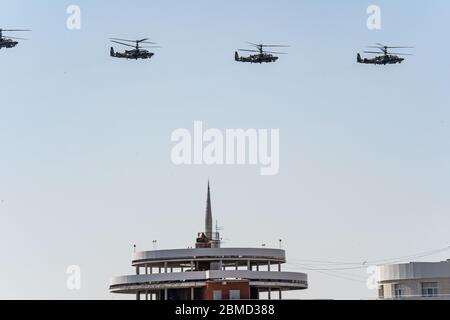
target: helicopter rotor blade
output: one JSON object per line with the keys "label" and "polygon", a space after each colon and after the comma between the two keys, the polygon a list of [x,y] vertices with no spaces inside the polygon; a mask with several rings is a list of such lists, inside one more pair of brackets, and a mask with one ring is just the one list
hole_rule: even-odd
{"label": "helicopter rotor blade", "polygon": [[149,44],[158,44],[155,42],[147,41],[150,39],[146,38],[145,39],[137,40],[136,42],[140,43]]}
{"label": "helicopter rotor blade", "polygon": [[134,43],[143,44],[156,44],[158,43],[148,41],[146,41],[150,39],[146,38],[139,40],[133,40],[117,38],[109,38],[110,40],[114,40],[118,41]]}
{"label": "helicopter rotor blade", "polygon": [[386,49],[383,47],[370,46],[367,48],[376,49],[380,50],[381,51],[377,53],[383,53],[383,54],[385,53],[387,49]]}
{"label": "helicopter rotor blade", "polygon": [[395,49],[393,48],[398,49],[404,49],[402,48],[409,49],[407,48],[412,49],[415,47],[405,46],[387,46],[388,49]]}
{"label": "helicopter rotor blade", "polygon": [[409,46],[390,46],[384,45],[380,43],[376,43],[375,46],[368,46],[369,48],[373,48],[390,49],[404,49],[402,48],[408,49],[408,48],[412,49],[415,47]]}
{"label": "helicopter rotor blade", "polygon": [[[414,54],[403,53],[387,52],[385,53],[388,55],[400,55],[407,56],[411,56]],[[378,52],[368,51],[364,51],[364,53],[375,54],[381,54]]]}
{"label": "helicopter rotor blade", "polygon": [[128,44],[113,40],[111,40],[111,42],[119,44],[130,47],[135,48],[137,47],[134,45],[132,45]]}
{"label": "helicopter rotor blade", "polygon": [[242,49],[238,49],[238,51],[253,52],[259,53],[261,51],[256,50]]}
{"label": "helicopter rotor blade", "polygon": [[291,46],[285,45],[262,45],[263,47],[274,48],[278,48],[276,47],[281,48],[286,48]]}
{"label": "helicopter rotor blade", "polygon": [[108,38],[111,40],[123,41],[127,42],[131,42],[135,43],[136,41],[137,40],[132,40],[117,38]]}
{"label": "helicopter rotor blade", "polygon": [[17,40],[29,40],[29,39],[17,37],[7,36],[7,38]]}
{"label": "helicopter rotor blade", "polygon": [[29,32],[32,30],[26,29],[0,29],[0,31],[5,32]]}
{"label": "helicopter rotor blade", "polygon": [[253,50],[239,49],[239,51],[257,52],[261,53],[265,52],[267,53],[282,54],[286,54],[288,53],[277,52],[273,52],[265,51],[264,48],[287,48],[291,46],[285,45],[275,45],[269,44],[271,45],[261,44],[257,44],[250,42],[245,42],[248,44],[256,48],[257,50],[258,51]]}
{"label": "helicopter rotor blade", "polygon": [[286,55],[289,53],[282,52],[278,52],[264,51],[264,53],[275,54],[281,54]]}
{"label": "helicopter rotor blade", "polygon": [[398,55],[407,56],[413,56],[413,54],[403,53],[398,53],[388,52],[388,54]]}

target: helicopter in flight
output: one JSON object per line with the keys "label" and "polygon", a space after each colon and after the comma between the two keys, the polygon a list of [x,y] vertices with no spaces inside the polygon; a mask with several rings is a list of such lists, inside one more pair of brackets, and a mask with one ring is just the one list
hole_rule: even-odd
{"label": "helicopter in flight", "polygon": [[383,65],[392,64],[400,64],[406,59],[398,56],[405,56],[413,54],[399,53],[395,53],[389,52],[389,49],[397,49],[414,48],[411,47],[387,46],[379,43],[374,46],[369,46],[369,48],[374,48],[380,50],[379,52],[371,51],[364,51],[364,53],[374,54],[378,54],[378,56],[371,58],[362,58],[358,52],[357,58],[357,62],[363,64]]}
{"label": "helicopter in flight", "polygon": [[[132,47],[132,50],[126,50],[123,52],[116,52],[112,46],[110,52],[110,56],[116,58],[132,59],[136,60],[141,59],[151,59],[155,54],[144,49],[149,48],[160,48],[160,46],[156,46],[155,47],[156,43],[148,41],[150,39],[146,38],[139,40],[131,40],[114,38],[110,38],[111,42],[119,44],[125,46]],[[141,44],[149,44],[153,46],[148,46],[142,47]],[[135,43],[133,45],[129,43]]]}
{"label": "helicopter in flight", "polygon": [[0,29],[0,49],[5,48],[13,48],[17,46],[19,42],[15,40],[27,40],[27,39],[9,36],[6,38],[3,34],[3,32],[25,32],[30,31],[32,30],[18,29]]}
{"label": "helicopter in flight", "polygon": [[[247,42],[251,46],[255,49],[240,49],[235,52],[235,61],[239,62],[252,63],[260,63],[258,64],[267,63],[272,63],[277,61],[280,58],[273,54],[288,54],[283,52],[273,52],[264,50],[264,48],[273,48],[290,47],[283,45],[272,45],[258,44]],[[252,52],[257,53],[247,57],[239,56],[238,51],[248,52]]]}

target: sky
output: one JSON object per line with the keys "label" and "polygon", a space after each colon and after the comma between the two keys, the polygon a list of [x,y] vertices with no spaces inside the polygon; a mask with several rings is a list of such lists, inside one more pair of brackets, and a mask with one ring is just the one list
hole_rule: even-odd
{"label": "sky", "polygon": [[[442,0],[424,1],[351,0],[289,1],[128,1],[84,0],[62,1],[0,0],[1,28],[32,28],[16,49],[0,50],[0,267],[0,299],[121,299],[107,291],[110,277],[134,273],[130,265],[134,243],[139,250],[151,250],[156,239],[158,249],[185,248],[194,244],[196,233],[203,230],[207,180],[211,179],[213,214],[223,228],[224,247],[278,247],[280,238],[290,263],[288,269],[308,273],[310,288],[287,296],[300,299],[374,299],[378,292],[366,288],[366,269],[321,272],[316,265],[305,266],[306,261],[369,261],[404,256],[449,246],[450,206],[450,85],[449,32],[450,2]],[[261,176],[256,166],[175,166],[170,159],[172,131],[181,128],[192,130],[197,119],[209,128],[280,129],[280,173],[275,176]],[[110,37],[134,39],[148,37],[162,46],[151,61],[126,61],[109,57]],[[376,42],[415,47],[402,65],[388,66],[357,65],[356,54]],[[245,41],[291,45],[276,64],[253,65],[234,62],[234,50],[245,46]],[[368,30],[366,8],[374,3],[382,9],[382,30]],[[68,290],[66,268],[72,265],[81,266],[81,290]],[[81,30],[69,30],[66,26],[68,5],[81,7]],[[449,251],[423,259],[435,262],[449,258]]]}

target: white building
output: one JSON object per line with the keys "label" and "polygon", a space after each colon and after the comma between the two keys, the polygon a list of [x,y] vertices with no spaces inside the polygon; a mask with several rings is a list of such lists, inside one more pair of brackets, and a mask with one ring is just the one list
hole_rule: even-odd
{"label": "white building", "polygon": [[379,267],[379,299],[401,299],[424,300],[450,300],[450,260],[442,262],[413,262],[406,264],[400,264],[384,265]]}

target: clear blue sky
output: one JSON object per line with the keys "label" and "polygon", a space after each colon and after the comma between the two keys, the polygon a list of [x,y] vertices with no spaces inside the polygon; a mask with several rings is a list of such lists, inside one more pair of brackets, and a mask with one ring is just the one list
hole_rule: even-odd
{"label": "clear blue sky", "polygon": [[[213,213],[225,230],[226,246],[258,246],[263,242],[275,248],[282,237],[290,259],[361,261],[401,256],[449,245],[450,205],[450,84],[449,33],[450,5],[448,1],[185,1],[44,1],[0,0],[0,25],[5,28],[32,28],[29,38],[13,50],[0,50],[0,200],[0,298],[110,299],[108,280],[111,276],[132,273],[130,258],[133,243],[140,249],[152,249],[152,240],[158,239],[160,249],[192,246],[197,231],[202,230],[207,178],[212,179]],[[257,167],[175,167],[170,160],[170,134],[177,128],[192,128],[194,120],[201,120],[210,128],[279,128],[281,136],[280,175],[262,178]],[[311,289],[294,296],[300,298],[371,298],[377,294],[365,288],[363,272],[347,272],[363,282],[351,281],[316,272],[309,272]],[[356,53],[375,42],[414,46],[414,55],[401,65],[383,67],[356,65]],[[138,38],[147,36],[164,46],[151,61],[125,61],[110,59],[108,37]],[[289,55],[282,57],[278,63],[260,66],[234,63],[234,51],[246,41],[289,44]],[[376,3],[382,8],[383,30],[370,32],[366,27],[366,7]],[[74,264],[82,267],[82,291],[67,291],[65,268]],[[76,3],[82,8],[82,30],[66,30],[66,7]],[[434,260],[449,258],[444,255],[427,258]]]}

